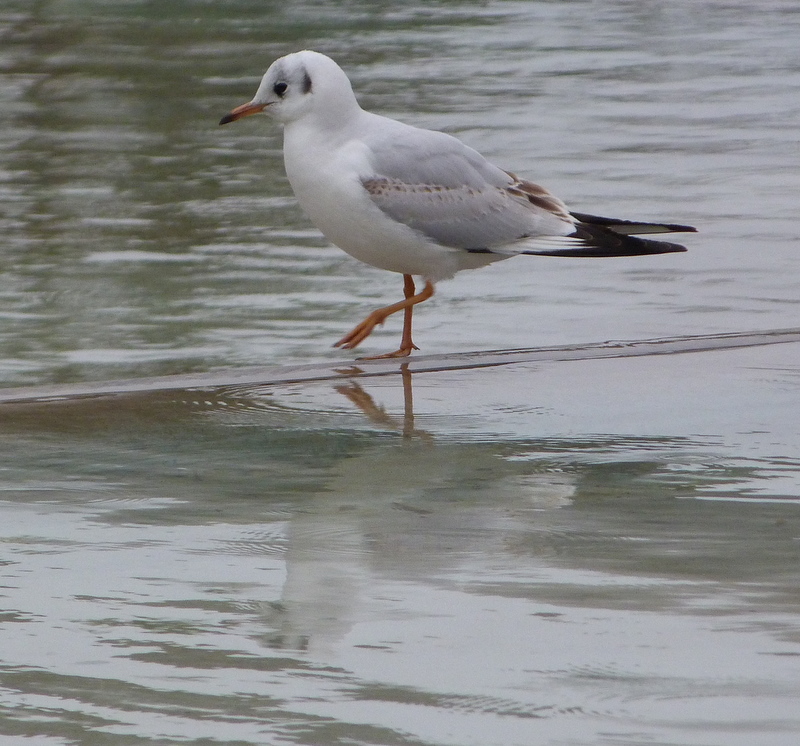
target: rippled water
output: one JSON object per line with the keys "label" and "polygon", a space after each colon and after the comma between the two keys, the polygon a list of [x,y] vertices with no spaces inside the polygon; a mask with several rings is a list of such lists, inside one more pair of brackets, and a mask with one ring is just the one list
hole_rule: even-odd
{"label": "rippled water", "polygon": [[[0,739],[3,743],[458,744],[663,744],[795,746],[800,732],[800,620],[797,595],[800,553],[800,352],[796,343],[685,355],[515,365],[497,369],[14,405],[0,408]],[[7,386],[198,371],[233,365],[351,361],[329,345],[368,311],[400,296],[399,278],[358,264],[327,244],[296,208],[281,168],[279,132],[258,117],[219,129],[218,117],[250,97],[272,59],[302,46],[328,52],[346,68],[365,107],[455,134],[505,167],[545,184],[578,211],[697,224],[686,254],[605,261],[518,258],[455,278],[416,314],[416,342],[428,353],[798,327],[797,195],[800,191],[800,11],[794,2],[538,2],[314,3],[5,1],[0,9],[0,381]],[[367,353],[390,348],[400,330],[392,320],[363,346]]]}

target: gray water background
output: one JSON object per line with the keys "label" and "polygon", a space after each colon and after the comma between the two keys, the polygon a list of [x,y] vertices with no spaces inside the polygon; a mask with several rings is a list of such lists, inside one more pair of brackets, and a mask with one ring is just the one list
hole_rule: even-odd
{"label": "gray water background", "polygon": [[[0,415],[0,742],[44,744],[588,744],[795,745],[800,737],[800,453],[798,345],[787,345],[627,360],[592,360],[268,388],[250,387],[2,408]],[[456,135],[500,165],[545,185],[577,211],[696,224],[685,254],[603,261],[518,258],[454,278],[415,314],[415,342],[431,353],[775,329],[800,325],[797,207],[800,190],[800,9],[795,2],[501,2],[349,3],[4,1],[0,19],[0,383],[15,386],[206,371],[227,366],[353,361],[329,345],[373,308],[401,297],[400,277],[360,265],[326,243],[297,209],[282,170],[279,131],[262,117],[218,128],[219,116],[250,98],[271,60],[303,46],[329,53],[347,70],[364,107]],[[396,345],[400,324],[392,319],[362,346],[365,354]]]}

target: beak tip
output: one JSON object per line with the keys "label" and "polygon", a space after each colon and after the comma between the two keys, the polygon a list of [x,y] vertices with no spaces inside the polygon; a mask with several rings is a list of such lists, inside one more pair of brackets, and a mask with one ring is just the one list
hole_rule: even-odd
{"label": "beak tip", "polygon": [[244,117],[259,113],[265,109],[266,104],[256,104],[249,102],[237,107],[227,114],[219,121],[219,125],[224,125]]}

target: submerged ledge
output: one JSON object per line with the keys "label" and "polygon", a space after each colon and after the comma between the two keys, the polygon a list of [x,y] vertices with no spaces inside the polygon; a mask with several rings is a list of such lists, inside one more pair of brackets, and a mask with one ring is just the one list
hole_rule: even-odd
{"label": "submerged ledge", "polygon": [[397,375],[406,372],[414,373],[467,370],[524,363],[573,361],[705,352],[785,343],[800,342],[800,328],[676,337],[636,341],[617,341],[559,346],[414,356],[398,359],[338,361],[292,366],[251,366],[244,368],[218,369],[204,373],[194,373],[70,384],[48,385],[0,389],[0,403],[40,402],[173,391],[223,388],[242,385],[275,385],[317,382],[328,380]]}

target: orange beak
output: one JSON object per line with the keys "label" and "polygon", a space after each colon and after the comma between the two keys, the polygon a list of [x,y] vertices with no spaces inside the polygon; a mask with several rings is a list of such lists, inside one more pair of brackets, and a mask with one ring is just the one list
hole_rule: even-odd
{"label": "orange beak", "polygon": [[254,104],[249,102],[235,108],[220,120],[219,124],[222,125],[235,121],[241,118],[259,113],[266,107],[266,104]]}

